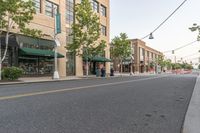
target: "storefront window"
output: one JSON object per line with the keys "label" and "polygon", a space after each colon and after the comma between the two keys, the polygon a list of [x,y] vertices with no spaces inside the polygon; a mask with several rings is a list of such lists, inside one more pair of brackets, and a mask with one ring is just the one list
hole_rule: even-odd
{"label": "storefront window", "polygon": [[75,75],[75,55],[71,53],[67,53],[66,58],[67,56],[66,65],[66,69],[67,75]]}
{"label": "storefront window", "polygon": [[36,57],[19,57],[19,67],[23,69],[24,70],[24,74],[27,75],[48,75],[53,74],[54,60],[52,59],[50,59],[42,57],[34,58]]}

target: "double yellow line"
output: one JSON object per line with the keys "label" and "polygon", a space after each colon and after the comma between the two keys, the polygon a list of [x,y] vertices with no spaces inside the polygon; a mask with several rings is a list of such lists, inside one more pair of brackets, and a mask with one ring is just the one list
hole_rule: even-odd
{"label": "double yellow line", "polygon": [[76,90],[79,90],[88,88],[92,88],[104,86],[115,85],[128,83],[133,82],[143,81],[147,80],[160,78],[163,77],[167,77],[165,76],[158,76],[160,77],[147,78],[141,79],[131,80],[118,82],[110,83],[95,85],[85,86],[79,87],[69,88],[61,89],[46,91],[35,92],[20,94],[8,96],[4,96],[0,97],[0,101],[4,100],[8,100],[20,98],[34,96],[40,95],[51,94],[55,93],[64,92]]}

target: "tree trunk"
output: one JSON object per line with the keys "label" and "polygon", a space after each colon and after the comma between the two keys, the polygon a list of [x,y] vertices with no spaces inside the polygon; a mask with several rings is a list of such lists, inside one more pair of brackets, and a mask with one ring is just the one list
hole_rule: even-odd
{"label": "tree trunk", "polygon": [[88,63],[88,59],[86,59],[86,75],[88,78],[89,72],[89,71],[88,68],[89,70]]}
{"label": "tree trunk", "polygon": [[5,41],[6,47],[1,61],[2,63],[4,61],[7,53],[8,47],[9,36],[9,32],[7,32],[6,35]]}
{"label": "tree trunk", "polygon": [[121,77],[122,75],[122,69],[123,71],[122,67],[123,69],[122,63],[123,65],[122,60],[120,60],[120,67],[121,71],[120,69],[121,73]]}

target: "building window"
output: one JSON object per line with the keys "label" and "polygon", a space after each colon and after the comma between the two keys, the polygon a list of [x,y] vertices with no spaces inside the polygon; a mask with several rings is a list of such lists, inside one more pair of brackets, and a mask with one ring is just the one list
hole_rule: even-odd
{"label": "building window", "polygon": [[45,13],[47,16],[54,17],[54,16],[59,10],[58,5],[56,5],[56,4],[46,0],[45,7]]}
{"label": "building window", "polygon": [[41,13],[41,0],[33,0],[34,5],[36,12]]}
{"label": "building window", "polygon": [[101,31],[102,35],[106,36],[107,35],[106,26],[102,25],[101,26]]}
{"label": "building window", "polygon": [[103,5],[101,5],[101,15],[105,17],[106,17],[106,7]]}
{"label": "building window", "polygon": [[99,3],[95,0],[92,1],[92,5],[93,11],[94,11],[98,13],[99,11]]}
{"label": "building window", "polygon": [[66,31],[66,36],[67,34],[66,39],[67,44],[74,42],[73,41],[73,36],[71,35],[72,33],[72,29],[71,28],[67,28]]}
{"label": "building window", "polygon": [[74,0],[66,0],[66,15],[65,13],[66,17],[65,16],[66,19],[66,23],[68,24],[72,24],[74,21]]}

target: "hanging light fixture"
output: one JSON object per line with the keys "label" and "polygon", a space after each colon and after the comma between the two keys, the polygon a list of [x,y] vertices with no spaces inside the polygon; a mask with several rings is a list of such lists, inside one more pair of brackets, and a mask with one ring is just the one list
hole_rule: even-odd
{"label": "hanging light fixture", "polygon": [[150,33],[149,35],[149,39],[154,39],[153,34],[154,33]]}

